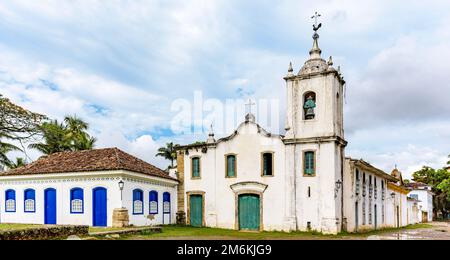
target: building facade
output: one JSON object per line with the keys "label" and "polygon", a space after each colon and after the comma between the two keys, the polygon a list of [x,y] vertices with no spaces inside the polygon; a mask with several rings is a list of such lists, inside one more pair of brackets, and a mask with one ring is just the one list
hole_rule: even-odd
{"label": "building facade", "polygon": [[25,167],[0,174],[0,223],[50,224],[67,225],[85,225],[103,227],[114,226],[114,215],[121,211],[122,218],[119,222],[123,225],[145,226],[176,223],[176,201],[178,181],[170,177],[163,171],[117,149],[102,149],[97,150],[78,152],[59,153],[41,159]]}
{"label": "building facade", "polygon": [[407,185],[408,189],[410,190],[409,197],[414,199],[418,201],[418,205],[420,212],[420,222],[429,222],[433,221],[433,213],[434,215],[433,206],[433,198],[434,194],[429,186],[425,184],[419,183],[412,183]]}
{"label": "building facade", "polygon": [[397,177],[386,173],[361,160],[345,159],[345,148],[347,144],[344,134],[343,102],[345,82],[339,70],[334,69],[332,58],[327,61],[322,59],[318,41],[319,37],[316,31],[313,37],[313,46],[309,58],[299,72],[295,75],[291,63],[286,78],[286,131],[284,135],[280,135],[269,133],[256,123],[255,117],[251,112],[247,114],[243,123],[229,136],[215,141],[213,131],[205,143],[182,146],[178,148],[178,175],[180,183],[178,187],[178,222],[194,226],[216,227],[239,230],[292,231],[307,231],[312,230],[328,234],[336,234],[342,231],[357,232],[374,229],[409,225],[407,192]]}

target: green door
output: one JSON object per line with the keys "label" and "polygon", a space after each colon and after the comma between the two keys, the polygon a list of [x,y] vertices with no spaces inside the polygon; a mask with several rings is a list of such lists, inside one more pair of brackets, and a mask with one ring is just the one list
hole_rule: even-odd
{"label": "green door", "polygon": [[196,227],[202,227],[203,223],[203,197],[200,195],[191,195],[190,198],[190,225]]}
{"label": "green door", "polygon": [[257,195],[246,194],[248,195],[239,195],[239,203],[238,207],[239,213],[239,226],[240,230],[245,230],[260,231],[260,197]]}

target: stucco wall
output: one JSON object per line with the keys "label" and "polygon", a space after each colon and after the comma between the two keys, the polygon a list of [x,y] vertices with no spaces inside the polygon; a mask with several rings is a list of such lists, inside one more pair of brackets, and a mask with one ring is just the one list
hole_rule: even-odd
{"label": "stucco wall", "polygon": [[[62,225],[93,225],[93,206],[92,201],[94,188],[102,187],[107,190],[107,225],[112,227],[112,217],[114,209],[124,207],[128,208],[130,216],[130,224],[137,225],[162,224],[162,192],[167,191],[171,193],[172,199],[172,211],[169,223],[169,216],[164,224],[174,223],[176,207],[176,182],[163,180],[132,173],[118,171],[114,172],[78,173],[69,174],[45,175],[6,177],[0,178],[0,222],[7,223],[44,224],[44,191],[49,188],[57,189],[57,224]],[[148,214],[148,193],[151,189],[159,191],[160,200],[159,201],[160,214],[153,220],[148,220],[147,215],[137,216],[133,216],[132,211],[132,190],[135,188],[141,188],[144,192],[144,209]],[[70,209],[70,190],[74,188],[82,188],[84,191],[84,213],[80,214],[71,214]],[[27,189],[34,189],[36,197],[35,204],[36,212],[32,213],[24,213],[24,191]],[[16,193],[16,212],[5,212],[5,191],[9,189],[14,189]],[[124,204],[122,205],[121,198],[121,194],[118,183],[122,178],[125,183],[125,188],[123,192]]]}

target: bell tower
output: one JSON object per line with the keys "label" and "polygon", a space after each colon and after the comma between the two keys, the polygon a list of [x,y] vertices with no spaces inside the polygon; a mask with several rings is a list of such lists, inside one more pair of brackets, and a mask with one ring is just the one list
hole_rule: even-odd
{"label": "bell tower", "polygon": [[286,182],[289,187],[295,187],[290,190],[291,202],[287,212],[287,219],[294,217],[298,231],[316,230],[320,232],[334,234],[340,232],[345,224],[343,217],[343,205],[342,186],[343,176],[344,150],[347,143],[344,138],[343,116],[344,80],[339,70],[334,69],[332,57],[327,61],[322,58],[322,52],[319,46],[319,36],[318,31],[323,26],[316,21],[321,16],[317,13],[312,17],[315,21],[313,28],[313,46],[309,52],[310,56],[298,73],[294,75],[294,70],[291,63],[285,79],[287,95],[286,130],[284,141],[286,148],[286,164],[288,175]]}

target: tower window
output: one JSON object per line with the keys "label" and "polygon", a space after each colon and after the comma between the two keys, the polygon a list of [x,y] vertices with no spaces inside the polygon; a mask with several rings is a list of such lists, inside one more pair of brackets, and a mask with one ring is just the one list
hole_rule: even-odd
{"label": "tower window", "polygon": [[309,92],[305,94],[303,98],[304,102],[303,106],[304,112],[304,119],[306,120],[310,120],[315,119],[316,115],[315,111],[316,109],[316,94],[313,92]]}
{"label": "tower window", "polygon": [[315,152],[311,151],[309,151],[304,153],[304,175],[307,176],[315,176]]}

